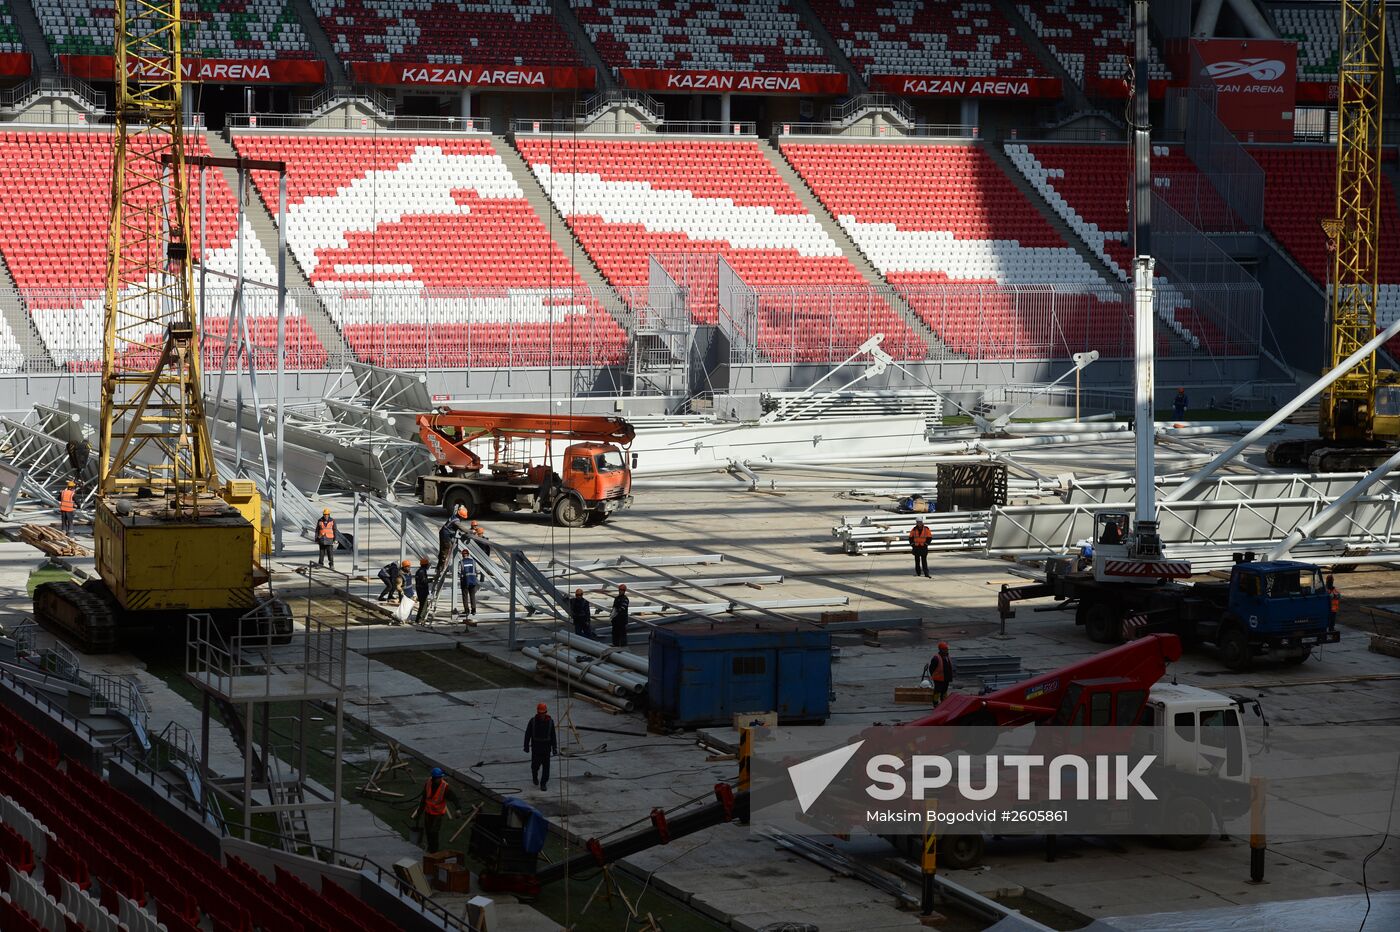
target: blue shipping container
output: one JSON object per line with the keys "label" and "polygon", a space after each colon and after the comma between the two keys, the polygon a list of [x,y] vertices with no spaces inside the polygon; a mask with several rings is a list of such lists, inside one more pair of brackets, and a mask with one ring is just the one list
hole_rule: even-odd
{"label": "blue shipping container", "polygon": [[831,686],[831,636],[826,631],[803,628],[781,629],[769,628],[734,630],[741,623],[730,620],[712,626],[709,622],[682,622],[654,629],[651,636],[648,694],[651,708],[673,726],[690,727],[731,724],[734,713],[777,712],[781,723],[822,722],[828,717]]}

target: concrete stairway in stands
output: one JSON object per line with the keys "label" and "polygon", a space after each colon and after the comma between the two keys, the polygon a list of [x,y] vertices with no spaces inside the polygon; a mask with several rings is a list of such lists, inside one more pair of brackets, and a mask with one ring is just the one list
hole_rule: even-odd
{"label": "concrete stairway in stands", "polygon": [[491,135],[492,145],[556,244],[572,261],[574,269],[593,294],[612,315],[620,326],[630,334],[633,330],[632,317],[621,298],[608,282],[574,234],[563,216],[555,207],[522,155],[506,137]]}
{"label": "concrete stairway in stands", "polygon": [[325,64],[328,83],[335,85],[346,85],[350,83],[350,79],[329,37],[322,26],[309,0],[292,0],[291,4],[296,12],[309,42],[317,54]]}
{"label": "concrete stairway in stands", "polygon": [[9,4],[12,18],[26,49],[33,56],[34,76],[51,76],[57,74],[56,62],[36,13],[30,0],[10,0]]}
{"label": "concrete stairway in stands", "polygon": [[[287,252],[286,271],[289,304],[296,306],[328,353],[327,368],[341,368],[354,359],[353,352],[289,248]],[[245,214],[264,250],[276,263],[278,232],[271,210],[262,200],[249,179]],[[209,132],[205,134],[212,155],[224,158],[237,158],[238,154],[225,134]],[[223,173],[236,198],[238,190],[237,170],[224,167]]]}
{"label": "concrete stairway in stands", "polygon": [[918,314],[894,289],[815,194],[777,146],[771,140],[762,140],[759,145],[765,156],[807,209],[842,251],[843,255],[853,264],[867,284],[879,289],[886,297],[888,306],[929,346],[932,358],[954,358],[962,355],[950,349]]}
{"label": "concrete stairway in stands", "polygon": [[1093,109],[1081,86],[1077,83],[1055,55],[1042,41],[1040,37],[1021,14],[1013,0],[990,0],[1047,70],[1062,81],[1062,99],[1070,104],[1073,110],[1087,111]]}
{"label": "concrete stairway in stands", "polygon": [[605,91],[616,89],[617,82],[611,70],[604,61],[579,21],[573,10],[569,0],[552,0],[552,6],[555,19],[568,35],[588,66],[593,67],[597,73],[597,91]]}
{"label": "concrete stairway in stands", "polygon": [[849,93],[853,95],[867,92],[868,87],[864,77],[848,58],[828,29],[806,0],[791,0],[791,6],[814,37],[822,46],[828,57],[849,79]]}
{"label": "concrete stairway in stands", "polygon": [[54,362],[27,309],[6,263],[0,256],[0,313],[20,346],[25,358],[21,371],[54,371]]}

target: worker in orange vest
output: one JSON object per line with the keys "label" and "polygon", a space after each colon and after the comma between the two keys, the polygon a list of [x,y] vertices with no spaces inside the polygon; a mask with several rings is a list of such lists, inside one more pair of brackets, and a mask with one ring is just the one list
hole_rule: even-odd
{"label": "worker in orange vest", "polygon": [[1335,584],[1333,575],[1329,574],[1326,578],[1326,588],[1329,598],[1329,628],[1335,628],[1337,621],[1340,608],[1341,596]]}
{"label": "worker in orange vest", "polygon": [[431,852],[440,851],[440,833],[443,817],[450,817],[450,806],[460,806],[454,790],[447,783],[444,772],[440,767],[434,767],[423,788],[418,806],[411,818],[415,818],[421,813],[423,825],[425,850]]}
{"label": "worker in orange vest", "polygon": [[336,548],[336,523],[331,514],[330,509],[326,507],[316,525],[315,534],[319,550],[318,565],[334,568],[334,552]]}
{"label": "worker in orange vest", "polygon": [[949,649],[947,642],[939,642],[937,646],[937,652],[929,663],[929,678],[934,688],[937,702],[941,703],[946,697],[953,673],[953,666],[948,653]]}
{"label": "worker in orange vest", "polygon": [[910,530],[908,537],[914,557],[914,575],[919,576],[929,577],[927,559],[929,547],[933,535],[931,531],[924,523],[924,518],[918,518],[914,527]]}
{"label": "worker in orange vest", "polygon": [[62,533],[72,535],[74,516],[76,505],[76,483],[71,480],[66,483],[66,487],[61,491],[59,508]]}

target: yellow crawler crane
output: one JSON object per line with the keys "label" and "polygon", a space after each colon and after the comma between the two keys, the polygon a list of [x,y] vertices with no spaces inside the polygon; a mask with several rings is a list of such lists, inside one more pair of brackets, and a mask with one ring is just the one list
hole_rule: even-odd
{"label": "yellow crawler crane", "polygon": [[186,615],[206,612],[230,627],[245,617],[284,632],[291,626],[283,603],[256,594],[267,578],[257,559],[266,548],[260,496],[250,481],[219,482],[202,400],[198,319],[192,301],[192,261],[183,121],[180,0],[117,0],[115,12],[116,118],[105,305],[98,492],[93,531],[99,581],[48,583],[35,590],[35,614],[38,621],[61,631],[87,652],[109,651],[132,632],[155,632],[183,644]]}
{"label": "yellow crawler crane", "polygon": [[[1385,0],[1342,0],[1340,16],[1336,217],[1323,223],[1333,260],[1328,370],[1334,368],[1376,336],[1381,234],[1381,201],[1382,107],[1385,42]],[[1370,469],[1391,457],[1400,441],[1400,373],[1378,369],[1374,352],[1363,359],[1324,393],[1320,402],[1318,439],[1279,442],[1268,450],[1271,465],[1304,465],[1315,471],[1345,471]]]}

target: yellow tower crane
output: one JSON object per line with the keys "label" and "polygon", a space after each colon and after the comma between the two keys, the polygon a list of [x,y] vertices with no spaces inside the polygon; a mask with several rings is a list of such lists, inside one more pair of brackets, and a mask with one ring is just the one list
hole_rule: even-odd
{"label": "yellow tower crane", "polygon": [[[1380,270],[1382,117],[1385,41],[1385,0],[1342,0],[1340,8],[1338,123],[1336,179],[1336,216],[1322,223],[1332,256],[1328,362],[1324,370],[1332,370],[1376,336]],[[1306,465],[1314,471],[1347,471],[1372,468],[1391,457],[1400,441],[1400,373],[1378,369],[1374,352],[1366,356],[1324,392],[1320,402],[1318,439],[1282,441],[1269,447],[1268,460],[1273,465]]]}
{"label": "yellow tower crane", "polygon": [[184,131],[180,1],[176,0],[117,0],[115,7],[115,68],[116,102],[100,412],[99,484],[93,531],[99,581],[48,583],[35,589],[35,618],[73,639],[86,651],[112,650],[132,632],[154,632],[163,640],[177,633],[182,644],[189,613],[209,614],[222,624],[267,623],[280,632],[290,629],[284,604],[257,594],[267,578],[257,559],[263,545],[261,499],[251,481],[219,482],[202,395],[198,320],[192,299],[193,278]]}

